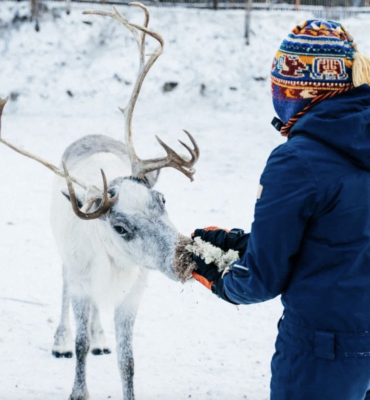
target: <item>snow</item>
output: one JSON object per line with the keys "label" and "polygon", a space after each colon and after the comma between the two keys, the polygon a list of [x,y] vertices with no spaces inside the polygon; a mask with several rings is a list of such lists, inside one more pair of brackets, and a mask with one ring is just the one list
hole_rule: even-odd
{"label": "snow", "polygon": [[[135,144],[143,157],[162,152],[153,137],[157,133],[167,143],[176,147],[176,138],[184,139],[183,128],[194,134],[202,150],[195,180],[192,184],[176,171],[164,170],[157,189],[166,195],[169,215],[180,231],[189,235],[195,228],[213,225],[250,229],[259,178],[269,153],[283,141],[269,123],[273,116],[268,78],[272,57],[282,39],[293,26],[311,15],[301,13],[261,12],[253,13],[251,46],[245,47],[243,36],[244,16],[243,11],[223,11],[153,8],[151,28],[163,35],[166,41],[165,53],[150,72],[143,88],[134,119]],[[134,41],[119,23],[106,18],[80,15],[89,6],[73,4],[72,14],[66,17],[60,4],[48,3],[49,12],[41,22],[41,32],[36,34],[30,22],[11,23],[16,11],[20,17],[27,12],[27,4],[0,2],[0,96],[14,95],[4,111],[2,131],[5,138],[57,164],[64,149],[68,144],[86,134],[101,133],[123,139],[123,118],[116,108],[126,104],[135,77],[138,59]],[[277,322],[282,311],[279,299],[262,304],[239,308],[222,302],[197,283],[176,284],[157,273],[152,273],[137,318],[134,343],[136,369],[135,382],[137,399],[264,400],[269,398],[270,360],[273,353]],[[56,359],[51,356],[51,347],[61,307],[61,263],[52,237],[48,219],[53,174],[42,167],[0,145],[1,194],[0,199],[0,374],[1,400],[24,400],[67,399],[72,388],[75,359]],[[88,383],[91,399],[122,399],[114,351],[110,356],[88,357]],[[359,17],[345,22],[363,49],[370,53],[370,45],[363,34],[369,27],[368,18]],[[110,346],[115,349],[112,310],[106,310],[103,319]],[[125,16],[140,24],[140,10],[120,7]],[[162,93],[163,84],[171,81],[180,83],[172,92]],[[148,52],[155,47],[151,40]]]}

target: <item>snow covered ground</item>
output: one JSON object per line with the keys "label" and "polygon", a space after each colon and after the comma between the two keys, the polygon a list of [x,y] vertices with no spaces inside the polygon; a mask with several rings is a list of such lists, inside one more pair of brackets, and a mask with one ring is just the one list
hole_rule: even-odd
{"label": "snow covered ground", "polygon": [[[152,28],[162,34],[166,41],[165,53],[150,73],[141,95],[134,121],[135,142],[141,155],[148,156],[161,151],[154,138],[156,133],[169,144],[175,146],[176,138],[183,138],[182,128],[188,129],[197,139],[202,151],[195,180],[192,184],[176,171],[164,170],[157,188],[166,195],[169,214],[180,231],[187,234],[197,227],[212,225],[250,229],[259,177],[269,154],[282,140],[270,124],[273,113],[270,98],[268,76],[272,57],[282,39],[293,26],[310,16],[297,13],[254,13],[252,45],[246,48],[243,38],[244,13],[240,11],[217,12],[180,9],[152,9]],[[27,11],[26,4],[0,2],[0,96],[13,95],[3,118],[3,137],[56,163],[68,144],[86,134],[103,133],[116,138],[123,138],[123,118],[116,107],[125,105],[135,77],[137,62],[136,48],[128,33],[114,20],[80,15],[83,9],[102,7],[73,5],[72,13],[68,18],[59,5],[49,5],[51,12],[41,21],[41,33],[36,33],[29,22],[17,22]],[[270,359],[273,352],[277,321],[282,311],[279,299],[264,304],[237,308],[219,300],[196,283],[176,284],[157,273],[152,273],[137,319],[134,345],[136,368],[135,383],[138,400],[162,399],[264,400],[269,398]],[[61,282],[61,264],[49,227],[48,214],[53,176],[48,170],[0,145],[0,400],[67,400],[72,386],[75,359],[56,359],[51,356],[51,347],[60,312]],[[121,388],[114,352],[110,356],[88,357],[88,384],[91,399],[121,399]],[[370,43],[362,33],[370,31],[368,18],[345,21],[363,49],[370,53]],[[110,346],[115,349],[114,330],[111,310],[106,310],[103,320]],[[136,22],[141,20],[140,11],[121,7],[121,11]],[[161,88],[168,81],[179,83],[172,92],[164,93]]]}

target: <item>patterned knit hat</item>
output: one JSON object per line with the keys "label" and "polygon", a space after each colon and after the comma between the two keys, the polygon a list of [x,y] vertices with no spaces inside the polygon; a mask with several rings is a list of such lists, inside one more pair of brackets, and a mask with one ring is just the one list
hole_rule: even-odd
{"label": "patterned knit hat", "polygon": [[[348,31],[339,23],[331,21],[309,20],[295,27],[281,45],[273,61],[271,77],[273,101],[276,112],[286,127],[289,122],[293,124],[292,118],[319,101],[352,88],[354,84],[353,69],[356,57],[357,47]],[[361,67],[370,68],[370,59],[361,54]],[[357,80],[361,83],[370,83],[370,71],[367,76]],[[282,132],[283,136],[288,136],[289,132]]]}

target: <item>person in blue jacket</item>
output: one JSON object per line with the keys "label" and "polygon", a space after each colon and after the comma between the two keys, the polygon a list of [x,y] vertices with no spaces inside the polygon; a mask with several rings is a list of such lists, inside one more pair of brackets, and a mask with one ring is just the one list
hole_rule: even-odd
{"label": "person in blue jacket", "polygon": [[284,315],[280,321],[275,353],[272,360],[271,400],[370,400],[370,59],[359,52],[349,32],[339,23],[311,20],[297,26],[283,42],[274,60],[271,73],[273,102],[280,119],[275,118],[273,123],[288,140],[272,152],[260,180],[254,220],[250,235],[234,228],[231,232],[220,230],[197,229],[193,234],[226,250],[232,248],[239,251],[241,258],[221,274],[213,264],[206,264],[201,258],[193,256],[198,265],[193,277],[209,286],[218,297],[235,304],[249,304],[267,301],[280,295],[284,308]]}

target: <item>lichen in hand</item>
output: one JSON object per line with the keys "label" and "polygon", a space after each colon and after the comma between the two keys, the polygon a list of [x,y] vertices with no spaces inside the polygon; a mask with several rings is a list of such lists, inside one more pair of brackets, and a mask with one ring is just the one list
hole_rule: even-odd
{"label": "lichen in hand", "polygon": [[218,267],[218,271],[222,271],[240,258],[238,252],[234,250],[230,250],[226,252],[208,242],[203,241],[200,237],[197,237],[193,240],[182,235],[180,235],[178,245],[175,252],[175,261],[174,259],[175,274],[180,278],[183,283],[190,279],[193,271],[197,270],[197,265],[193,260],[193,254],[194,254],[202,258],[207,265],[213,263]]}

